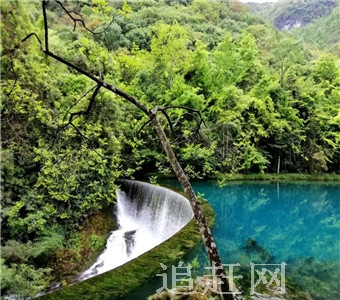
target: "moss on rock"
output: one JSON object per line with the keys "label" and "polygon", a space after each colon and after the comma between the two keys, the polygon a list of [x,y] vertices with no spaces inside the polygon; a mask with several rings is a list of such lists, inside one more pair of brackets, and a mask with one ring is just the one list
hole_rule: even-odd
{"label": "moss on rock", "polygon": [[[193,218],[186,226],[171,238],[144,254],[118,268],[76,284],[67,286],[52,293],[44,295],[39,299],[70,299],[74,300],[81,299],[118,299],[127,295],[139,287],[148,282],[151,278],[155,278],[155,274],[159,273],[160,269],[159,262],[168,265],[175,265],[188,252],[201,242],[201,236],[195,220]],[[202,201],[202,207],[210,226],[214,223],[214,212],[210,205],[206,202]]]}
{"label": "moss on rock", "polygon": [[85,270],[92,265],[98,256],[103,250],[105,247],[106,241],[111,231],[117,229],[116,221],[113,217],[113,207],[109,207],[101,212],[93,213],[77,232],[72,233],[70,237],[66,242],[66,247],[56,253],[56,259],[49,265],[53,270],[56,280],[61,281],[65,285],[79,275],[79,273]]}

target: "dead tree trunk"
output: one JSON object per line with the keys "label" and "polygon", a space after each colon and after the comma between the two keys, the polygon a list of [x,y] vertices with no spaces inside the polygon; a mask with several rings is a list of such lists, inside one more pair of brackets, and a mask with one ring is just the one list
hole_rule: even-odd
{"label": "dead tree trunk", "polygon": [[215,274],[222,281],[221,288],[221,296],[225,299],[232,300],[233,296],[229,289],[229,285],[217,248],[203,212],[201,206],[191,185],[188,178],[178,161],[166,135],[156,115],[156,112],[152,112],[151,119],[157,132],[158,136],[161,141],[163,148],[176,175],[183,188],[186,195],[190,203],[203,240],[204,245],[211,265],[216,267]]}

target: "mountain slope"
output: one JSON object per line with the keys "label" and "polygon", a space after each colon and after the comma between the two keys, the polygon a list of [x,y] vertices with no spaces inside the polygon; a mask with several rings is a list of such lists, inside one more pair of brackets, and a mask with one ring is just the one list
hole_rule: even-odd
{"label": "mountain slope", "polygon": [[282,0],[275,3],[247,3],[248,6],[253,13],[269,19],[275,26],[281,30],[289,30],[296,27],[300,28],[306,26],[315,20],[321,17],[328,16],[337,5],[337,0]]}
{"label": "mountain slope", "polygon": [[340,54],[340,6],[336,6],[330,15],[317,19],[311,23],[307,26],[303,28],[293,30],[293,34],[295,38],[301,40],[309,45],[315,49],[327,50],[339,56]]}

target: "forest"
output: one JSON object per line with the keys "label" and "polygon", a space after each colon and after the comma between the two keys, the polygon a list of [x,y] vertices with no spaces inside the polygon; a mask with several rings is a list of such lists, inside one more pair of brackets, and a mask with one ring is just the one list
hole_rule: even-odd
{"label": "forest", "polygon": [[[170,0],[116,1],[94,0],[64,1],[47,1],[47,17],[49,21],[49,45],[53,52],[97,77],[102,78],[134,96],[149,108],[163,107],[167,112],[161,120],[181,164],[191,179],[213,178],[218,174],[287,173],[340,173],[340,95],[339,52],[326,48],[331,43],[340,43],[334,38],[319,47],[309,47],[310,43],[318,43],[323,29],[311,36],[308,32],[308,26],[336,19],[337,6],[332,14],[316,21],[304,28],[282,32],[238,1]],[[34,296],[62,276],[61,263],[73,256],[74,265],[82,264],[79,248],[82,241],[77,232],[89,217],[115,202],[116,181],[119,177],[155,180],[156,176],[172,176],[169,164],[152,127],[143,113],[120,97],[103,89],[98,90],[91,80],[68,66],[46,56],[38,43],[44,40],[44,26],[40,0],[26,1],[1,1],[1,254],[1,295]],[[90,235],[89,248],[100,250],[104,243],[98,235]]]}

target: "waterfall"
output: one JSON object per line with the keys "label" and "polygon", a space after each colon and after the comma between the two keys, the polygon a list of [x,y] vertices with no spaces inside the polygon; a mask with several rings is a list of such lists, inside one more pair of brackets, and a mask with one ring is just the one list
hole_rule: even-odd
{"label": "waterfall", "polygon": [[100,274],[115,268],[137,257],[153,248],[166,240],[172,236],[185,226],[193,218],[193,213],[189,201],[184,197],[168,189],[146,183],[135,181],[125,180],[120,182],[121,190],[116,192],[117,198],[116,212],[119,229],[112,232],[107,241],[106,248],[93,265],[79,276],[77,281],[81,281]]}

